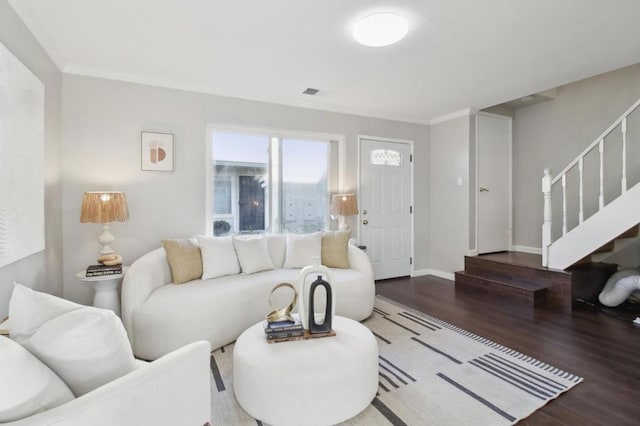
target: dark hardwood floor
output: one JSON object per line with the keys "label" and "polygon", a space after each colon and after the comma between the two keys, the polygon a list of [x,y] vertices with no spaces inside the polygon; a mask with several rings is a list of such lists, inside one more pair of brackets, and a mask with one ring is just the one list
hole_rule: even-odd
{"label": "dark hardwood floor", "polygon": [[583,377],[583,382],[522,421],[522,425],[640,425],[640,326],[625,322],[587,306],[577,306],[572,313],[556,312],[542,308],[532,309],[471,292],[455,291],[454,282],[431,276],[377,281],[376,286],[377,294],[380,294],[540,360]]}

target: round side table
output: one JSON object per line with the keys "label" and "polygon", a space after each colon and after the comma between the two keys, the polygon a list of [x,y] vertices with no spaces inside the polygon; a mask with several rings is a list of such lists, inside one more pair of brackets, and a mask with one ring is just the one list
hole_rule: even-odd
{"label": "round side table", "polygon": [[120,274],[86,277],[86,271],[79,271],[76,275],[79,280],[90,283],[94,288],[95,293],[94,294],[93,306],[112,310],[116,315],[120,316],[120,305],[118,289],[120,282],[129,268],[125,266],[121,274]]}

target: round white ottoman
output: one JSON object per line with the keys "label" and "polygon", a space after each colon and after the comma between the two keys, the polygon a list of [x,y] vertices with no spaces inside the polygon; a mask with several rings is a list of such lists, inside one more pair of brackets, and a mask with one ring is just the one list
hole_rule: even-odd
{"label": "round white ottoman", "polygon": [[305,340],[269,344],[266,340],[262,322],[250,327],[236,341],[233,356],[233,383],[236,399],[243,409],[254,418],[273,425],[329,425],[338,423],[357,415],[369,405],[375,396],[378,388],[378,348],[376,340],[371,331],[359,323],[343,317],[335,316],[332,324],[337,336]]}

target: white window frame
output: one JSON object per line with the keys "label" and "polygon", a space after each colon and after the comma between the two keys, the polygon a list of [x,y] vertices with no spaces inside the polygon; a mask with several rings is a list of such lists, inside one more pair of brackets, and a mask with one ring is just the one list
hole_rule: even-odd
{"label": "white window frame", "polygon": [[[331,177],[332,173],[328,172],[327,179],[328,191],[326,212],[327,226],[331,227],[330,214],[330,207],[331,193],[344,193],[344,183],[346,150],[345,145],[346,135],[338,134],[267,128],[260,128],[236,125],[209,123],[207,127],[205,145],[205,229],[206,235],[212,236],[214,216],[213,211],[213,186],[214,168],[212,159],[213,151],[213,133],[217,131],[268,136],[270,144],[273,137],[281,140],[287,139],[328,142],[338,142],[338,171],[337,182]],[[277,213],[282,211],[282,206],[274,207],[271,199],[281,194],[282,189],[270,180],[265,196],[268,206],[265,216],[265,226],[268,233],[272,233],[279,219]],[[273,155],[269,157],[269,179],[274,179],[275,173],[271,172],[273,165]],[[330,171],[332,167],[331,151],[329,149],[328,158],[328,170]],[[282,164],[277,164],[277,178],[282,176]],[[239,232],[238,227],[234,222],[234,231]],[[232,211],[235,212],[236,207],[232,205]],[[278,190],[277,194],[272,194],[274,190]]]}

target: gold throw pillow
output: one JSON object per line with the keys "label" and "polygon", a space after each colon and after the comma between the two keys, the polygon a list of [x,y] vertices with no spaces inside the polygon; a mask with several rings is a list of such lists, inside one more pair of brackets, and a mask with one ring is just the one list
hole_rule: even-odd
{"label": "gold throw pillow", "polygon": [[326,231],[323,235],[322,239],[321,256],[322,265],[329,267],[347,269],[349,268],[348,253],[348,247],[351,231],[347,230],[348,231]]}
{"label": "gold throw pillow", "polygon": [[183,238],[185,239],[172,239],[162,240],[163,244],[171,270],[174,284],[181,284],[196,279],[200,279],[203,273],[201,252],[197,242],[192,239]]}

